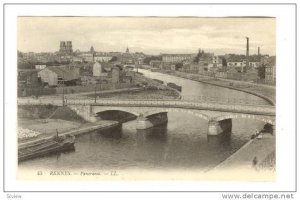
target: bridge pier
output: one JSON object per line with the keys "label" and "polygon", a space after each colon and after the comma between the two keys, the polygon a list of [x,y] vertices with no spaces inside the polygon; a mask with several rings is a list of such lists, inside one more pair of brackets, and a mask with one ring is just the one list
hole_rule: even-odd
{"label": "bridge pier", "polygon": [[163,113],[159,113],[149,116],[146,117],[142,114],[139,115],[136,121],[136,129],[139,130],[148,129],[152,127],[157,126],[164,124],[166,124],[168,121],[167,112],[161,112]]}
{"label": "bridge pier", "polygon": [[224,119],[226,120],[218,121],[213,120],[209,121],[208,126],[208,135],[217,135],[221,134],[225,132],[231,132],[232,128],[232,119]]}
{"label": "bridge pier", "polygon": [[266,123],[263,128],[262,131],[268,133],[273,134],[271,135],[275,135],[276,128],[276,124],[274,124]]}
{"label": "bridge pier", "polygon": [[92,122],[96,122],[97,120],[97,118],[93,112],[93,110],[92,106],[88,105],[68,105],[68,107],[75,111],[77,114],[87,121]]}

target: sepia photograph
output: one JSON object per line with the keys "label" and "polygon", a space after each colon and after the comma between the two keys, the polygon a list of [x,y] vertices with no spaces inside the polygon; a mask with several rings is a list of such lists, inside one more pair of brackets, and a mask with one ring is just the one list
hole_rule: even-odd
{"label": "sepia photograph", "polygon": [[234,2],[218,3],[167,3],[154,1],[150,3],[122,2],[102,3],[73,1],[54,3],[46,0],[47,3],[30,2],[22,3],[16,1],[3,3],[3,67],[2,71],[3,97],[2,171],[3,189],[0,199],[38,200],[43,199],[115,199],[194,199],[297,199],[298,162],[297,111],[297,14],[297,3],[238,3]]}
{"label": "sepia photograph", "polygon": [[266,16],[244,17],[161,17],[141,17],[57,16],[18,16],[17,24],[17,179],[22,180],[41,179],[46,180],[62,178],[108,180],[206,180],[275,181],[276,177],[276,18]]}

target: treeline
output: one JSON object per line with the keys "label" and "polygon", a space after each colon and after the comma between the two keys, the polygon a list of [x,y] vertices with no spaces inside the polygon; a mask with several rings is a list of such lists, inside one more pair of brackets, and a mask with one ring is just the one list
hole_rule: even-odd
{"label": "treeline", "polygon": [[143,63],[144,61],[144,63],[149,65],[151,60],[156,60],[161,61],[162,60],[162,56],[152,56],[144,58]]}
{"label": "treeline", "polygon": [[54,66],[67,64],[71,64],[70,63],[69,61],[65,61],[61,62],[57,61],[41,62],[36,61],[32,60],[28,61],[20,60],[22,61],[18,60],[18,69],[35,69],[35,65],[39,65]]}

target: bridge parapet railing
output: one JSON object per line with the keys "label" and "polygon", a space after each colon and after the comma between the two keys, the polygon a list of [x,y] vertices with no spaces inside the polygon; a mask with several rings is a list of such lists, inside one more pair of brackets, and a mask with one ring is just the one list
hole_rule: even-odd
{"label": "bridge parapet railing", "polygon": [[[117,100],[115,99],[98,99],[97,98],[96,103],[105,104],[112,104],[110,103],[119,104],[124,104],[122,103],[130,104],[134,104],[132,105],[139,104],[152,104],[154,105],[159,102],[161,104],[163,101],[165,105],[173,104],[171,105],[179,105],[185,103],[183,104],[195,105],[206,104],[209,106],[210,104],[215,105],[215,104],[226,105],[237,105],[241,106],[250,105],[254,105],[252,104],[241,104],[243,103],[238,104],[234,104],[230,103],[231,104],[224,103],[220,103],[217,101],[191,101],[190,99],[186,100],[168,100],[170,101],[164,100],[158,100],[150,99],[152,100],[136,99]],[[67,99],[69,100],[64,103],[69,104],[91,104],[95,103],[95,101],[91,99]],[[262,107],[269,106],[267,105],[256,105],[254,106]],[[54,101],[50,102],[53,103],[53,102]]]}
{"label": "bridge parapet railing", "polygon": [[[155,99],[152,97],[147,97],[147,96],[140,98],[130,99],[123,99],[121,100],[132,101],[148,101],[146,102],[153,101],[178,101],[185,101],[194,102],[211,103],[228,104],[247,105],[266,105],[266,103],[264,103],[264,100],[256,100],[252,99],[236,98],[221,97],[213,96],[202,96],[182,95],[180,99],[168,98]],[[111,98],[98,98],[97,97],[96,102],[109,100],[110,101],[117,100],[119,99]]]}
{"label": "bridge parapet railing", "polygon": [[210,102],[214,103],[227,104],[235,104],[240,105],[238,104],[245,105],[264,105],[264,100],[259,101],[259,100],[250,99],[240,98],[230,98],[226,97],[210,96],[185,95],[182,95],[181,100],[187,101],[200,102],[205,102],[209,103]]}
{"label": "bridge parapet railing", "polygon": [[[189,103],[189,105],[192,105],[205,104],[210,105],[208,104],[233,105],[242,105],[240,106],[252,105],[260,107],[270,106],[268,105],[260,104],[256,104],[251,99],[251,102],[243,101],[243,99],[228,99],[224,102],[225,101],[215,100],[219,98],[211,97],[197,96],[191,100],[190,96],[188,97],[190,98],[182,98],[181,100],[171,99],[173,100],[157,99],[124,99],[120,100],[116,99],[97,99],[96,102],[97,103],[105,104],[103,103],[109,104],[113,102],[114,104],[121,103],[119,104],[126,102],[126,104],[140,104],[142,103],[147,104],[151,104],[155,105],[158,102],[163,103],[161,102],[165,102],[165,106],[170,104],[175,105],[184,103],[182,102]],[[60,99],[18,99],[18,104],[54,104],[58,105],[62,104],[62,100]],[[65,99],[65,105],[70,104],[68,105],[75,104],[84,104],[86,105],[95,103],[94,99],[71,98],[67,98],[69,99]],[[194,99],[197,98],[196,100]]]}
{"label": "bridge parapet railing", "polygon": [[[191,109],[203,109],[228,112],[253,113],[260,114],[275,115],[275,107],[266,105],[254,105],[256,106],[251,105],[231,104],[222,104],[210,102],[204,102],[182,101],[173,100],[171,101],[164,101],[158,100],[154,101],[140,100],[111,100],[107,99],[102,101],[97,101],[95,105],[94,100],[90,99],[69,99],[65,101],[65,105],[94,105],[117,106],[126,106],[149,107],[173,107]],[[56,99],[43,99],[39,100],[35,99],[18,99],[18,104],[20,105],[24,104],[31,105],[44,105],[49,104],[58,105],[62,105],[62,100]]]}
{"label": "bridge parapet railing", "polygon": [[[173,102],[184,101],[206,103],[216,103],[220,104],[239,105],[266,105],[266,104],[263,99],[259,101],[259,100],[240,98],[225,97],[196,95],[182,95],[180,99],[169,98],[165,98],[155,99],[151,96],[149,97],[145,96],[141,98],[129,99],[131,98],[125,99],[121,99],[122,101],[147,101],[147,102],[151,101],[155,102],[156,101],[167,101],[165,102],[171,101]],[[67,102],[68,103],[79,104],[76,102],[80,102],[80,104],[85,104],[85,102],[90,103],[95,102],[95,98],[88,97],[84,98],[82,96],[80,97],[72,96],[74,97],[68,97]],[[105,98],[97,97],[96,102],[110,101],[120,100],[120,99],[110,98]]]}

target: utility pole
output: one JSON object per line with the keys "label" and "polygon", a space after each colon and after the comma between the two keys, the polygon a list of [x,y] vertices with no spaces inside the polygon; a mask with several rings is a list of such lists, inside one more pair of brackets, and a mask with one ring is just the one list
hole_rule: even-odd
{"label": "utility pole", "polygon": [[97,95],[96,97],[96,92],[97,82],[95,85],[94,98],[94,103],[96,103]]}
{"label": "utility pole", "polygon": [[62,106],[65,106],[64,91],[64,75],[62,78]]}

